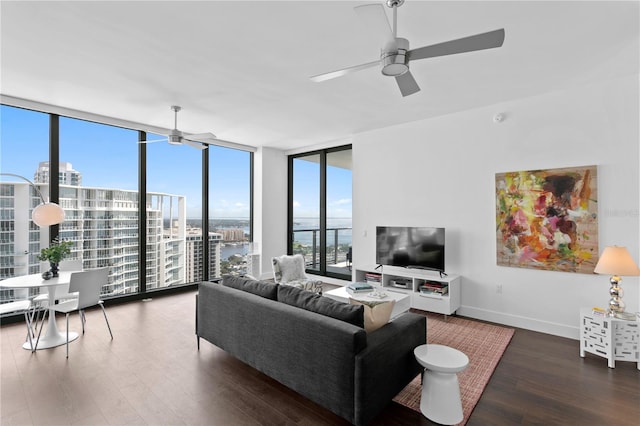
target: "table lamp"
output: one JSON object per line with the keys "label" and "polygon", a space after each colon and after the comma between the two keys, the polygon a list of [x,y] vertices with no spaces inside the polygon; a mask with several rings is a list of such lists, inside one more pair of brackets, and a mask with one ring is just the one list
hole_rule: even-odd
{"label": "table lamp", "polygon": [[32,210],[32,220],[37,226],[41,227],[53,225],[62,223],[65,218],[65,212],[58,204],[50,202],[46,202],[43,196],[33,182],[22,176],[10,173],[0,173],[0,175],[16,177],[25,181],[33,188],[41,199],[41,203]]}
{"label": "table lamp", "polygon": [[614,316],[617,314],[623,314],[625,309],[625,305],[622,299],[624,293],[620,285],[622,278],[619,276],[636,276],[640,275],[640,270],[625,247],[611,246],[606,247],[599,259],[594,271],[596,274],[611,274],[610,282],[611,286],[609,290],[611,298],[609,301],[608,316]]}

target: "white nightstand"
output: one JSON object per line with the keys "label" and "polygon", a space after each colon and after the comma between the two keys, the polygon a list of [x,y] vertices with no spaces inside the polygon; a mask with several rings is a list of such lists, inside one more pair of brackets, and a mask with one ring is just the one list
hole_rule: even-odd
{"label": "white nightstand", "polygon": [[640,322],[636,321],[629,321],[611,317],[595,315],[591,308],[582,308],[580,318],[580,356],[585,358],[585,352],[591,353],[608,359],[608,367],[615,368],[615,361],[627,361],[636,362],[640,371]]}

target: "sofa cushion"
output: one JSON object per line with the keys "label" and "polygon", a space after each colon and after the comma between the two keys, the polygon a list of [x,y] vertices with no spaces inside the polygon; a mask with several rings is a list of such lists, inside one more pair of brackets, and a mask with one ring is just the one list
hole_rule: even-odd
{"label": "sofa cushion", "polygon": [[229,275],[225,275],[222,281],[222,285],[228,287],[233,288],[255,294],[268,299],[277,300],[277,291],[278,285],[270,282],[256,280],[251,278]]}
{"label": "sofa cushion", "polygon": [[385,301],[361,301],[349,298],[349,300],[351,305],[360,305],[364,306],[364,327],[367,332],[372,332],[385,325],[388,323],[395,304],[395,300]]}
{"label": "sofa cushion", "polygon": [[290,286],[280,285],[277,290],[277,300],[283,303],[323,315],[347,322],[356,326],[364,328],[364,307],[342,303],[306,290]]}

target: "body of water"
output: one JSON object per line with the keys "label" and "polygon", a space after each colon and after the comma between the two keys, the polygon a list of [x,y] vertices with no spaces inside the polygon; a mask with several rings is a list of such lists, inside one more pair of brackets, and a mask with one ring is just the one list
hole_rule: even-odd
{"label": "body of water", "polygon": [[243,256],[248,254],[249,248],[249,243],[235,243],[233,244],[223,244],[221,248],[221,260],[227,260],[230,256],[238,254]]}
{"label": "body of water", "polygon": [[[327,245],[333,246],[335,239],[335,234],[331,229],[339,228],[338,235],[338,244],[342,244],[351,245],[352,239],[352,218],[327,218],[328,237]],[[313,239],[313,231],[301,231],[306,229],[315,230],[319,229],[319,218],[295,218],[294,223],[295,241],[305,245],[312,245]],[[246,255],[249,250],[249,243],[239,243],[237,244],[224,244],[221,248],[221,259],[224,260],[235,254]],[[241,227],[247,235],[249,232],[248,225]],[[316,231],[316,237],[318,245],[320,236],[318,231]]]}
{"label": "body of water", "polygon": [[[351,245],[352,239],[352,218],[327,218],[327,245],[333,247],[336,235],[334,229],[338,229],[338,244],[344,244]],[[319,229],[319,218],[294,218],[294,235],[295,241],[305,245],[312,245],[313,241],[313,231],[304,231],[305,229],[314,230]],[[316,242],[319,243],[319,231],[316,231]]]}

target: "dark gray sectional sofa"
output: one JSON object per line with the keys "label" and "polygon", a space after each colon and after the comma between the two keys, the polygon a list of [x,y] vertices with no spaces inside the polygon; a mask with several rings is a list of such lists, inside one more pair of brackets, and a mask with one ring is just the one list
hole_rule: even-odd
{"label": "dark gray sectional sofa", "polygon": [[235,277],[225,277],[222,283],[200,282],[196,306],[196,332],[199,346],[202,338],[354,424],[363,425],[371,421],[421,370],[413,354],[413,349],[426,342],[426,317],[409,312],[397,317],[378,330],[368,333],[363,328],[363,307],[341,303],[319,295],[293,287]]}

